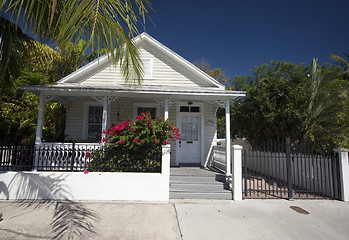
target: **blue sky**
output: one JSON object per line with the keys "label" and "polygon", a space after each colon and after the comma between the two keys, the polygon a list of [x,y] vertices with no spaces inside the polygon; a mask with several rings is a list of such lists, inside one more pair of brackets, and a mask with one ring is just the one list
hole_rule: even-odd
{"label": "blue sky", "polygon": [[348,13],[349,5],[349,0],[331,0],[326,1],[298,0],[287,1],[279,0],[244,1],[224,0],[178,0],[174,1],[150,0],[155,11],[149,15],[155,23],[154,26],[149,20],[146,25],[146,31],[152,36],[165,45],[191,62],[199,61],[205,58],[212,68],[221,68],[230,77],[251,74],[251,68],[271,60],[286,61],[309,64],[315,56],[319,59],[319,63],[333,62],[329,56],[330,53],[340,54],[342,52],[349,53],[349,17]]}

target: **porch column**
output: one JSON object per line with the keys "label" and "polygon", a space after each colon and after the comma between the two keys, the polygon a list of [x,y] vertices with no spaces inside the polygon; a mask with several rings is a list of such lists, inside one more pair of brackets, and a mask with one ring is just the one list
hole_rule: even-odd
{"label": "porch column", "polygon": [[44,100],[44,96],[43,93],[40,93],[39,107],[38,114],[37,125],[36,132],[35,145],[40,144],[42,140],[42,130],[43,126],[44,108],[45,104]]}
{"label": "porch column", "polygon": [[106,134],[104,133],[107,129],[107,122],[108,118],[107,109],[108,105],[107,101],[107,97],[104,97],[103,102],[103,106],[102,123],[102,139],[106,137]]}
{"label": "porch column", "polygon": [[164,108],[165,106],[164,118],[165,122],[167,120],[169,115],[168,110],[169,105],[168,107],[169,103],[168,105],[168,98],[166,98],[165,100],[165,104]]}
{"label": "porch column", "polygon": [[225,108],[226,116],[225,114],[226,124],[226,180],[227,182],[231,182],[231,175],[232,177],[231,168],[231,146],[230,125],[230,100],[229,99],[225,100],[218,100],[217,102],[220,108]]}
{"label": "porch column", "polygon": [[102,139],[106,137],[106,134],[104,133],[107,129],[108,115],[108,105],[112,102],[116,100],[118,98],[115,96],[97,96],[93,98],[103,106],[102,121]]}
{"label": "porch column", "polygon": [[226,175],[227,179],[231,179],[232,174],[231,173],[231,146],[230,121],[230,101],[228,100],[226,100],[226,108],[225,106],[226,113],[226,117],[225,115],[226,121],[226,158],[227,170]]}
{"label": "porch column", "polygon": [[35,143],[36,145],[41,143],[42,141],[42,134],[44,115],[45,103],[48,101],[52,100],[55,97],[46,95],[44,95],[41,91],[39,101],[39,106],[37,123],[36,134]]}
{"label": "porch column", "polygon": [[34,169],[32,170],[36,171],[39,164],[39,155],[37,151],[39,151],[41,142],[42,142],[42,134],[44,115],[45,103],[48,101],[52,100],[54,97],[45,95],[41,92],[40,93],[39,104],[38,115],[36,133],[35,144],[35,148],[36,154],[35,152]]}

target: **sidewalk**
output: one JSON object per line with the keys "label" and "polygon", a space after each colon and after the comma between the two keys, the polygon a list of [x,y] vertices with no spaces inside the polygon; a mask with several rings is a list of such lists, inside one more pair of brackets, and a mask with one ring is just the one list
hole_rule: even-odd
{"label": "sidewalk", "polygon": [[0,201],[0,210],[3,214],[3,221],[0,222],[0,239],[53,239],[57,234],[59,239],[66,240],[71,236],[75,239],[128,239],[132,240],[137,239],[180,239],[178,224],[173,204],[163,203],[134,203],[112,202],[49,202],[45,203],[39,202],[23,202],[25,203]]}
{"label": "sidewalk", "polygon": [[[245,200],[240,202],[228,201],[180,201],[178,200],[174,202],[177,210],[180,227],[184,240],[207,239],[232,239],[237,240],[260,239],[280,239],[284,240],[293,239],[309,240],[314,239],[333,239],[340,240],[349,239],[349,202],[317,200],[297,200],[293,201],[281,200]],[[299,213],[289,207],[291,206],[298,206],[310,213],[307,215]]]}
{"label": "sidewalk", "polygon": [[[301,200],[292,201],[280,200],[245,200],[241,202],[212,200],[173,200],[169,203],[145,203],[111,202],[36,202],[0,201],[0,210],[3,214],[3,219],[0,223],[0,239],[52,239],[56,236],[66,240],[70,235],[75,239],[182,239],[186,240],[205,239],[280,239],[284,240],[293,239],[349,239],[349,203],[337,201]],[[297,206],[310,213],[306,215],[295,211],[289,206]]]}

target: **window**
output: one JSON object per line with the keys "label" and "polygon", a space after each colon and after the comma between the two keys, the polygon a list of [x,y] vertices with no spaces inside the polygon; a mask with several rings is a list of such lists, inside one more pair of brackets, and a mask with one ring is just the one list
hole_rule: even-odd
{"label": "window", "polygon": [[156,118],[156,108],[154,107],[138,107],[137,110],[137,115],[140,115],[142,113],[149,113],[152,118]]}
{"label": "window", "polygon": [[199,117],[197,116],[183,116],[181,122],[181,136],[182,136],[181,140],[186,141],[198,141],[199,133]]}
{"label": "window", "polygon": [[103,107],[101,106],[88,106],[88,110],[87,127],[87,140],[93,142],[98,142],[101,140],[102,126],[102,121]]}
{"label": "window", "polygon": [[149,103],[134,103],[133,113],[134,117],[132,118],[134,118],[142,113],[146,113],[148,112],[151,117],[154,118],[158,117],[159,115],[159,104]]}
{"label": "window", "polygon": [[196,113],[200,112],[200,107],[198,106],[180,106],[180,112],[198,112]]}
{"label": "window", "polygon": [[190,107],[188,106],[180,106],[180,112],[190,112]]}
{"label": "window", "polygon": [[141,59],[143,63],[143,70],[144,74],[143,75],[144,79],[152,79],[153,77],[153,59],[149,58],[141,58]]}

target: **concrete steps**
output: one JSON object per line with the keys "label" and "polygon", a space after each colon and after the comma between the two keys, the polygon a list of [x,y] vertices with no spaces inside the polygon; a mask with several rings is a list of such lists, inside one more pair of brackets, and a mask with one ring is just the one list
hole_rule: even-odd
{"label": "concrete steps", "polygon": [[176,168],[176,171],[171,171],[170,182],[170,198],[173,199],[227,199],[231,200],[232,196],[231,191],[228,190],[228,186],[225,182],[225,177],[223,174],[214,172],[207,172],[207,170],[202,170],[202,173],[199,168],[191,169],[186,168],[182,171]]}

